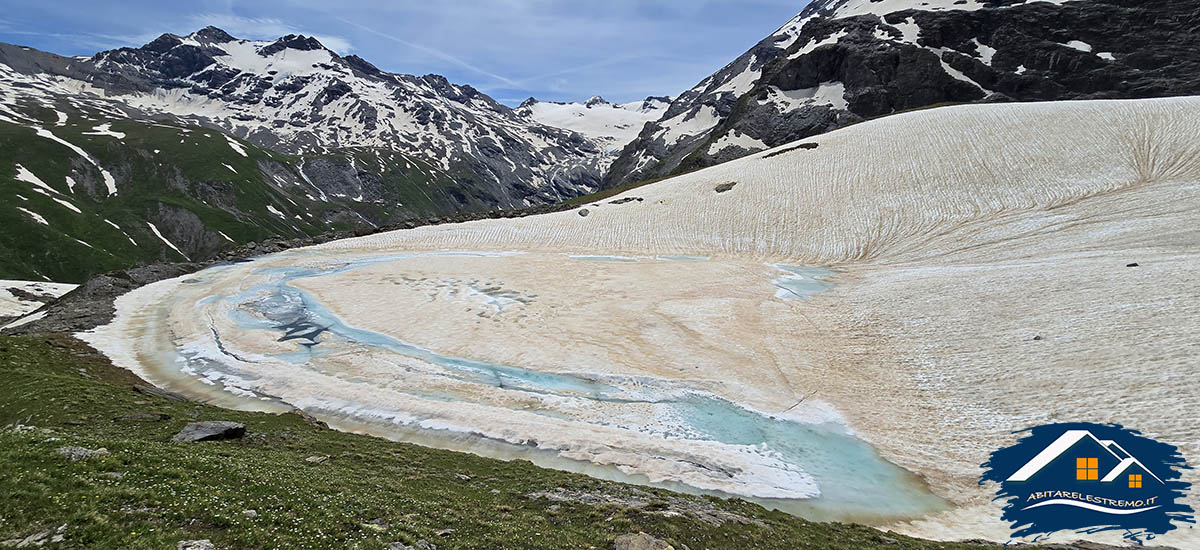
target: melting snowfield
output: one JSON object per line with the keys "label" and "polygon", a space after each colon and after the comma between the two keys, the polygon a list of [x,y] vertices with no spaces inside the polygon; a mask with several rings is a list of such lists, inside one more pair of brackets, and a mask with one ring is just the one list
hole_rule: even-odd
{"label": "melting snowfield", "polygon": [[[1008,539],[990,487],[977,485],[981,464],[992,450],[1014,442],[1013,430],[1054,421],[1118,422],[1178,446],[1193,465],[1200,459],[1200,431],[1189,411],[1200,410],[1200,385],[1194,378],[1200,347],[1200,115],[1200,99],[1180,99],[964,106],[889,117],[807,140],[817,147],[784,147],[631,191],[645,200],[589,205],[590,216],[570,212],[396,231],[291,251],[150,285],[119,298],[114,323],[81,336],[125,367],[163,387],[229,407],[277,410],[298,407],[340,428],[683,490],[743,496],[808,517],[863,521],[924,537]],[[1186,547],[1198,541],[1186,527],[1155,542]]]}
{"label": "melting snowfield", "polygon": [[0,317],[9,318],[18,318],[0,328],[15,327],[33,320],[32,316],[24,319],[18,319],[33,312],[43,306],[47,302],[72,290],[78,286],[73,284],[32,281],[0,280]]}

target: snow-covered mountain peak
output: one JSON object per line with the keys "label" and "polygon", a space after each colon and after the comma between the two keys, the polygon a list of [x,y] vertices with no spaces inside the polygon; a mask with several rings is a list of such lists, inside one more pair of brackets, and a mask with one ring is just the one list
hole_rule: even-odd
{"label": "snow-covered mountain peak", "polygon": [[274,41],[261,52],[262,55],[270,55],[277,51],[285,49],[291,49],[303,51],[329,50],[316,38],[303,35],[289,34]]}
{"label": "snow-covered mountain peak", "polygon": [[584,102],[544,102],[531,97],[522,102],[514,112],[519,116],[531,119],[545,125],[567,129],[603,143],[605,150],[615,152],[637,136],[646,122],[657,120],[670,103],[670,97],[653,97],[621,104],[614,104],[597,95]]}
{"label": "snow-covered mountain peak", "polygon": [[[183,37],[168,33],[164,33],[154,40],[141,47],[141,49],[159,53],[167,51],[179,45],[183,44]],[[86,57],[83,59],[90,59]]]}
{"label": "snow-covered mountain peak", "polygon": [[[184,85],[181,79],[213,85],[222,85],[242,73],[269,78],[275,83],[290,75],[303,75],[321,71],[330,71],[349,74],[353,65],[342,60],[337,54],[323,46],[317,39],[302,35],[289,35],[270,41],[238,40],[219,28],[209,26],[182,37],[167,33],[139,48],[123,48],[101,52],[90,58],[100,69],[116,69],[108,65],[117,65],[126,70],[135,68],[145,76],[153,77],[157,86],[176,87]],[[364,66],[371,65],[362,60]]]}
{"label": "snow-covered mountain peak", "polygon": [[668,96],[650,96],[643,100],[631,102],[619,105],[620,109],[633,110],[644,113],[649,113],[654,112],[661,115],[670,105],[672,98]]}
{"label": "snow-covered mountain peak", "polygon": [[204,44],[221,44],[234,41],[236,39],[223,30],[214,26],[209,25],[186,36],[189,39]]}
{"label": "snow-covered mountain peak", "polygon": [[320,45],[315,39],[290,35],[272,42],[234,41],[224,43],[219,46],[224,55],[214,56],[218,63],[244,72],[271,74],[276,82],[286,76],[309,74],[316,72],[335,70],[331,64],[336,59],[340,59],[336,54]]}

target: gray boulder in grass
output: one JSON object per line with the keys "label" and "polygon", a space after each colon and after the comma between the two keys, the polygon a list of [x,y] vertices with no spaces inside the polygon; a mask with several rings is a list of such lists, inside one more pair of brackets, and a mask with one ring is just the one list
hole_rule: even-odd
{"label": "gray boulder in grass", "polygon": [[619,536],[613,541],[613,550],[674,550],[673,546],[644,532],[640,532],[635,534],[627,534]]}
{"label": "gray boulder in grass", "polygon": [[180,541],[175,548],[178,550],[215,550],[215,545],[208,539],[204,539],[200,540],[196,540]]}
{"label": "gray boulder in grass", "polygon": [[242,437],[245,433],[245,425],[228,421],[204,421],[190,423],[171,439],[176,442],[192,442],[237,439]]}

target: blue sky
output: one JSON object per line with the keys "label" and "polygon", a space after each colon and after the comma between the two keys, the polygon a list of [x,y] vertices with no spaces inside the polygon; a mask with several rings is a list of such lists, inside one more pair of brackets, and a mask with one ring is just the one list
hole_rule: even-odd
{"label": "blue sky", "polygon": [[514,104],[529,96],[558,101],[581,100],[596,94],[613,101],[628,101],[652,95],[674,95],[689,88],[792,18],[809,0],[375,0],[333,2],[313,0],[262,0],[248,3],[231,0],[156,1],[4,0],[5,8],[0,14],[0,40],[66,55],[90,55],[103,49],[142,45],[165,31],[182,35],[212,24],[240,38],[267,39],[290,33],[312,34],[338,53],[355,53],[387,71],[414,74],[440,73],[456,83],[471,84],[504,103]]}

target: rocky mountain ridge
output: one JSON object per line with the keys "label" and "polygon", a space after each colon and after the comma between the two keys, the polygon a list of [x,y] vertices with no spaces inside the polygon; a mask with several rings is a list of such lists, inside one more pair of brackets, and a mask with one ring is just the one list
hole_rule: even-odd
{"label": "rocky mountain ridge", "polygon": [[85,59],[64,57],[10,45],[0,46],[0,63],[7,65],[9,74],[41,81],[48,90],[65,94],[88,94],[109,98],[148,115],[172,117],[226,132],[262,147],[289,154],[325,153],[352,148],[383,149],[421,158],[460,183],[464,194],[463,208],[513,208],[554,201],[595,190],[602,174],[596,169],[562,170],[563,166],[586,166],[599,152],[598,146],[582,136],[516,116],[510,109],[470,86],[453,84],[438,75],[415,76],[383,72],[359,56],[340,56],[310,36],[288,35],[273,41],[240,40],[213,26],[185,36],[165,34],[143,46],[105,51]]}
{"label": "rocky mountain ridge", "polygon": [[1099,98],[1137,98],[1200,94],[1200,35],[1194,31],[1200,3],[1195,0],[1168,0],[1152,3],[1121,0],[816,0],[786,24],[732,62],[674,100],[661,119],[647,126],[624,150],[607,175],[604,186],[613,187],[716,164],[873,117],[944,103],[995,101],[1032,101]]}
{"label": "rocky mountain ridge", "polygon": [[378,226],[416,217],[493,209],[466,196],[459,182],[420,157],[376,148],[354,148],[325,153],[294,155],[273,151],[179,117],[151,115],[120,102],[89,94],[64,93],[53,81],[18,74],[0,64],[0,134],[0,278],[80,282],[97,273],[150,262],[201,260],[238,244],[273,237],[295,238]]}
{"label": "rocky mountain ridge", "polygon": [[186,36],[165,34],[142,47],[110,50],[88,57],[64,57],[14,45],[0,45],[0,278],[80,282],[97,273],[152,262],[201,260],[236,245],[273,237],[295,238],[388,225],[419,217],[516,209],[559,202],[595,190],[613,156],[605,142],[521,116],[469,86],[454,85],[436,74],[419,77],[386,73],[357,56],[339,56],[311,37],[291,35],[267,42],[239,40],[211,26]]}

